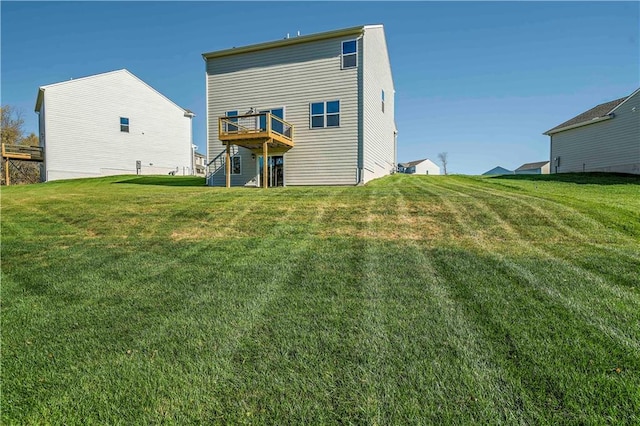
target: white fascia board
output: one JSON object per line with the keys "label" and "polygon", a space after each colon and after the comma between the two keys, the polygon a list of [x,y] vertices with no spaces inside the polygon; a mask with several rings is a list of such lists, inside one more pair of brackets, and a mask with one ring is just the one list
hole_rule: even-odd
{"label": "white fascia board", "polygon": [[560,128],[552,131],[550,130],[542,134],[550,136],[557,133],[568,130],[592,124],[599,122],[608,120],[614,118],[614,114],[610,113],[609,115],[602,117],[597,118],[587,121],[578,123]]}

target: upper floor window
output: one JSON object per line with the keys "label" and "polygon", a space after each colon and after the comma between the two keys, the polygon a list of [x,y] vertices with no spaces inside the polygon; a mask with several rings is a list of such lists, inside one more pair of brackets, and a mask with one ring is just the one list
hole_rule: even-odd
{"label": "upper floor window", "polygon": [[340,123],[340,101],[336,100],[337,101],[331,101],[311,103],[310,107],[311,113],[311,128],[339,127]]}
{"label": "upper floor window", "polygon": [[121,132],[129,132],[129,118],[124,117],[120,117],[120,128]]}
{"label": "upper floor window", "polygon": [[341,54],[342,69],[348,68],[352,68],[357,66],[357,40],[351,40],[347,41],[343,41],[342,44],[342,56]]}

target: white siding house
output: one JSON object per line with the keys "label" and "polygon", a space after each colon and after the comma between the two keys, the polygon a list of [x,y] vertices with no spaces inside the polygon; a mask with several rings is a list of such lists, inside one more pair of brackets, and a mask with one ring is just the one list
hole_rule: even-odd
{"label": "white siding house", "polygon": [[411,174],[419,174],[440,175],[440,168],[433,162],[429,159],[423,159],[405,163],[398,163],[398,171],[402,173]]}
{"label": "white siding house", "polygon": [[39,115],[39,130],[40,144],[44,149],[44,158],[42,180],[48,181],[64,179],[124,174],[192,174],[193,167],[192,138],[192,118],[194,114],[178,106],[127,70],[119,70],[39,87],[35,110]]}
{"label": "white siding house", "polygon": [[[393,172],[396,162],[396,131],[394,117],[394,87],[382,24],[350,28],[323,33],[289,38],[277,41],[202,54],[206,64],[209,185],[225,185],[226,141],[221,141],[219,117],[269,113],[293,126],[290,145],[269,144],[267,168],[268,186],[293,185],[356,185]],[[230,185],[264,185],[264,175],[261,171],[264,151],[251,144],[235,140],[230,149]],[[238,123],[247,123],[248,119],[265,122],[267,116],[238,118]],[[273,126],[284,126],[281,122],[274,121]],[[236,128],[227,122],[221,126]]]}
{"label": "white siding house", "polygon": [[540,161],[542,162],[526,163],[519,167],[513,172],[516,174],[549,174],[550,170],[550,165],[549,161]]}
{"label": "white siding house", "polygon": [[640,174],[640,88],[629,96],[599,105],[543,133],[550,136],[551,173],[578,172],[610,172]]}

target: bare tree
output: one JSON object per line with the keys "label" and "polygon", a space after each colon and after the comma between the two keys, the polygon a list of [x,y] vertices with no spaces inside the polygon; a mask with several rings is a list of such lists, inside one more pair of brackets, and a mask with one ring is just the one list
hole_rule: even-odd
{"label": "bare tree", "polygon": [[[38,137],[32,133],[25,137],[23,128],[24,122],[21,111],[18,110],[8,105],[0,107],[1,117],[0,139],[2,144],[11,145],[38,146]],[[12,183],[34,183],[39,182],[40,170],[40,163],[20,161],[12,161],[12,167],[10,167],[10,179]],[[4,184],[5,176],[4,169],[5,165],[5,161],[0,161],[0,181]]]}
{"label": "bare tree", "polygon": [[438,158],[442,164],[444,175],[446,175],[448,174],[447,170],[448,158],[448,153],[446,152],[442,152],[438,154]]}

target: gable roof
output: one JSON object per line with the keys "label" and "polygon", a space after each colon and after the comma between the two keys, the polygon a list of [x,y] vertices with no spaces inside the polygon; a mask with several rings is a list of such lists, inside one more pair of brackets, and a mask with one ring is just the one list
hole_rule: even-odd
{"label": "gable roof", "polygon": [[497,166],[492,169],[487,171],[488,172],[483,173],[483,175],[490,175],[509,174],[513,174],[514,172],[505,168],[500,166]]}
{"label": "gable roof", "polygon": [[119,70],[96,74],[51,84],[40,86],[38,93],[35,107],[35,111],[39,112],[42,105],[45,90],[52,87],[75,83],[75,82],[85,80],[99,78],[109,75],[123,73],[132,77],[159,95],[178,108],[184,111],[185,116],[192,117],[196,115],[193,112],[187,109],[180,107],[168,98],[126,69],[121,69]]}
{"label": "gable roof", "polygon": [[518,171],[533,170],[541,168],[546,165],[549,164],[549,161],[541,161],[543,162],[526,163],[521,166],[514,171]]}
{"label": "gable roof", "polygon": [[402,167],[412,167],[417,165],[427,160],[428,159],[420,159],[422,160],[417,160],[409,162],[403,163],[399,163],[399,166]]}
{"label": "gable roof", "polygon": [[274,41],[227,49],[205,53],[202,54],[204,60],[225,56],[262,50],[302,43],[303,43],[350,35],[360,35],[366,28],[382,27],[382,25],[363,25],[359,26],[342,29],[319,33],[302,36],[297,36]]}
{"label": "gable roof", "polygon": [[580,114],[545,132],[542,134],[549,135],[574,128],[613,118],[614,111],[630,98],[640,91],[640,88],[631,94],[625,97],[600,104]]}

